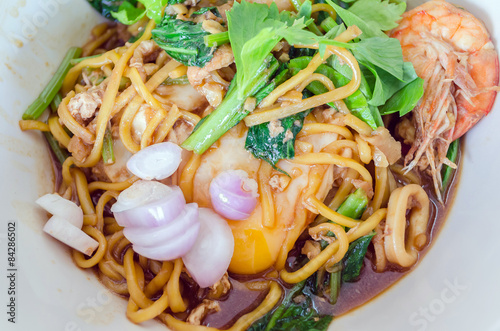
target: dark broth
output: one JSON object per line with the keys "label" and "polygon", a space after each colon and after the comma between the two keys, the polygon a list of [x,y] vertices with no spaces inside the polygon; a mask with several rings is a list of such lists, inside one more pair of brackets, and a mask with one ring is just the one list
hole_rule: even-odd
{"label": "dark broth", "polygon": [[[372,262],[373,252],[373,247],[370,246],[359,278],[356,282],[348,283],[342,283],[337,303],[331,306],[325,298],[316,296],[312,297],[314,306],[320,314],[329,314],[337,317],[349,312],[373,299],[383,292],[416,267],[408,268],[403,268],[389,264],[384,272],[376,272]],[[221,311],[207,316],[202,325],[223,329],[229,327],[239,317],[255,308],[264,298],[266,292],[250,291],[243,282],[265,279],[265,277],[244,278],[234,275],[230,275],[232,289],[225,299],[220,302]],[[423,186],[428,194],[431,201],[431,213],[428,230],[428,242],[424,249],[419,253],[419,259],[423,258],[438,234],[444,223],[447,214],[452,205],[460,173],[461,151],[462,149],[460,145],[457,161],[460,170],[454,172],[452,180],[444,196],[445,206],[439,203],[435,195],[432,182],[429,177],[423,176]],[[290,253],[291,258],[300,251],[296,249]],[[278,280],[283,286],[286,293],[290,288]],[[300,247],[300,243],[296,244]]]}

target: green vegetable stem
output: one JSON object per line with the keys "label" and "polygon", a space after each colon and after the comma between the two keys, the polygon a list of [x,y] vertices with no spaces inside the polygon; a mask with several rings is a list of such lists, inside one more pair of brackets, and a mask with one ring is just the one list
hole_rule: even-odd
{"label": "green vegetable stem", "polygon": [[[460,143],[460,139],[457,139],[451,143],[448,149],[447,156],[447,157],[450,161],[454,163],[457,161]],[[443,191],[445,191],[451,182],[452,176],[455,170],[452,168],[446,165],[443,166],[442,175],[442,183]]]}
{"label": "green vegetable stem", "polygon": [[113,140],[111,132],[112,131],[108,128],[105,133],[102,150],[102,157],[104,164],[112,164],[115,162],[115,158],[113,146]]}
{"label": "green vegetable stem", "polygon": [[75,58],[79,57],[81,55],[82,49],[78,47],[73,47],[68,50],[62,62],[54,75],[47,85],[38,97],[27,109],[22,116],[23,120],[34,120],[39,118],[52,101],[60,89],[62,85],[64,78],[68,72],[71,66],[70,61]]}
{"label": "green vegetable stem", "polygon": [[59,143],[53,136],[50,132],[43,132],[44,135],[51,149],[60,163],[63,164],[64,162],[68,157],[69,156],[66,150],[61,148]]}
{"label": "green vegetable stem", "polygon": [[[188,138],[182,145],[182,147],[200,154],[204,152],[226,132],[231,128],[242,120],[249,112],[243,109],[243,105],[247,98],[255,96],[259,90],[263,88],[268,82],[270,78],[278,68],[278,61],[272,55],[268,55],[265,61],[261,65],[255,78],[247,86],[249,87],[240,98],[238,94],[238,89],[234,87],[230,89],[222,102],[208,117]],[[238,74],[233,79],[233,85]]]}
{"label": "green vegetable stem", "polygon": [[221,32],[219,33],[206,35],[204,38],[205,44],[209,47],[219,46],[224,44],[229,43],[229,34],[226,30],[225,32]]}

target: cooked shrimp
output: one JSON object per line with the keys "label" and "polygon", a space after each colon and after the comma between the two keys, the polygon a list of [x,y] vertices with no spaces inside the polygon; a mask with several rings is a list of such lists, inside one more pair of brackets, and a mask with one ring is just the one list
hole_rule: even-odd
{"label": "cooked shrimp", "polygon": [[489,34],[483,24],[470,13],[443,0],[432,0],[404,14],[399,26],[391,32],[391,36],[400,40],[405,60],[412,62],[418,75],[425,80],[425,91],[422,99],[413,111],[413,124],[416,130],[415,139],[410,150],[405,159],[406,169],[410,170],[416,166],[429,172],[433,178],[436,194],[441,201],[441,169],[444,162],[448,162],[446,155],[450,143],[460,137],[490,111],[496,96],[496,92],[493,87],[498,85],[499,73],[498,56]]}

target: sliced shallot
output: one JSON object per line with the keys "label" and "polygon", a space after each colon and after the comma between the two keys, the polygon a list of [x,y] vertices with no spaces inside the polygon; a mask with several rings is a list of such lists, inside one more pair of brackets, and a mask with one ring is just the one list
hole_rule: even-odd
{"label": "sliced shallot", "polygon": [[49,213],[55,216],[59,216],[61,218],[66,220],[79,229],[81,229],[83,225],[83,212],[81,208],[73,202],[69,200],[65,199],[57,194],[47,194],[36,200],[37,204]]}
{"label": "sliced shallot", "polygon": [[241,170],[228,170],[219,174],[211,181],[209,189],[213,208],[219,214],[227,219],[236,220],[243,220],[248,218],[256,206],[258,194],[257,192],[258,186],[255,180],[251,179],[245,171]]}
{"label": "sliced shallot", "polygon": [[89,236],[79,228],[60,216],[54,215],[48,220],[43,229],[43,231],[60,241],[73,248],[89,256],[95,251],[98,246],[98,242]]}
{"label": "sliced shallot", "polygon": [[[198,214],[198,207],[196,203],[186,204],[184,209],[176,218],[169,221],[164,225],[156,227],[142,227],[138,228],[132,227],[126,227],[124,230],[124,234],[127,239],[134,244],[134,249],[136,246],[151,247],[162,245],[166,243],[171,242],[177,239],[183,238],[189,229],[194,229],[197,235],[199,229]],[[186,246],[183,243],[182,246]],[[180,256],[172,257],[176,258]]]}
{"label": "sliced shallot", "polygon": [[116,202],[111,208],[118,224],[125,227],[155,227],[164,225],[178,216],[184,208],[186,204],[183,194],[179,187],[175,186],[168,186],[158,182],[141,180],[136,182],[131,186],[120,193]]}
{"label": "sliced shallot", "polygon": [[172,260],[180,257],[190,250],[197,238],[200,226],[198,215],[198,204],[192,203],[187,205],[182,192],[178,186],[168,186],[158,182],[141,180],[135,183],[119,195],[117,201],[111,209],[118,224],[125,227],[124,232],[125,237],[132,243],[134,251],[143,256],[151,259],[163,261]]}
{"label": "sliced shallot", "polygon": [[163,142],[146,147],[135,154],[128,160],[127,165],[128,170],[139,178],[147,180],[153,180],[151,179],[161,180],[171,176],[178,168],[181,162],[181,157],[182,149],[176,144],[169,142]]}
{"label": "sliced shallot", "polygon": [[204,208],[199,208],[200,231],[195,243],[189,252],[182,257],[184,263],[192,278],[203,288],[211,286],[221,279],[227,270],[234,251],[234,240],[232,232],[226,221],[210,209]]}
{"label": "sliced shallot", "polygon": [[133,246],[134,251],[143,256],[152,259],[162,261],[174,260],[182,256],[188,252],[196,242],[200,227],[198,222],[196,226],[192,226],[185,229],[185,231],[182,235],[164,243],[154,246],[147,247],[135,244]]}

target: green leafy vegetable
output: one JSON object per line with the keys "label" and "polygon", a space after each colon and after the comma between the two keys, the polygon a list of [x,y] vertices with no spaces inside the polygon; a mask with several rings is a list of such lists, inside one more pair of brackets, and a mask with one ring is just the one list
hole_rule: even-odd
{"label": "green leafy vegetable", "polygon": [[[279,127],[283,128],[281,132],[274,136],[270,134],[269,122],[264,123],[249,128],[245,144],[245,148],[249,151],[256,157],[264,160],[274,166],[281,159],[289,159],[295,157],[294,145],[296,136],[300,131],[302,127],[304,119],[308,112],[303,112],[285,118],[278,121]],[[285,68],[265,87],[256,94],[257,103],[264,99],[273,90],[284,81],[289,78],[289,70]],[[288,138],[286,138],[288,130]]]}
{"label": "green leafy vegetable", "polygon": [[[447,157],[450,161],[455,163],[457,159],[459,150],[460,143],[460,139],[455,139],[450,145],[448,149],[447,156]],[[452,168],[446,165],[443,166],[442,175],[442,184],[443,190],[444,192],[450,183],[453,174],[455,170]]]}
{"label": "green leafy vegetable", "polygon": [[372,239],[375,233],[373,233],[359,238],[350,244],[347,252],[344,258],[344,267],[342,275],[342,280],[345,282],[351,282],[356,280],[359,276],[363,265],[363,261],[367,251],[368,246]]}
{"label": "green leafy vegetable", "polygon": [[[374,130],[379,126],[383,125],[381,120],[378,119],[379,115],[374,116],[366,98],[362,93],[360,89],[344,100],[351,113],[371,126]],[[314,72],[322,74],[329,78],[337,87],[345,86],[351,80],[327,65],[323,64],[318,67],[318,69]],[[290,60],[290,66],[293,76],[301,70],[305,68],[313,57],[301,57]],[[306,88],[311,92],[316,95],[328,92],[328,90],[322,83],[315,81],[309,84]],[[334,103],[329,103],[330,106],[335,107]]]}
{"label": "green leafy vegetable", "polygon": [[[327,329],[333,317],[331,316],[323,316],[318,313],[311,304],[311,295],[309,286],[306,283],[306,281],[302,281],[294,286],[288,293],[279,307],[273,312],[267,314],[251,326],[247,331],[287,331],[291,330],[298,331],[323,331]],[[294,299],[297,295],[302,293],[305,294],[304,299],[297,303]]]}
{"label": "green leafy vegetable", "polygon": [[[350,67],[345,63],[341,61],[337,56],[332,56],[327,60],[327,64],[333,68],[343,76],[350,81],[352,78],[352,71]],[[371,98],[373,94],[372,89],[362,72],[360,85],[359,89],[367,99]]]}
{"label": "green leafy vegetable", "polygon": [[213,13],[215,16],[220,17],[222,17],[221,16],[217,8],[218,7],[203,7],[197,10],[198,11],[193,12],[192,16],[199,15],[201,15],[209,11]]}
{"label": "green leafy vegetable", "polygon": [[92,7],[98,11],[101,15],[109,19],[113,19],[112,12],[117,12],[122,4],[126,2],[133,6],[135,6],[137,2],[137,0],[88,0],[88,1]]}
{"label": "green leafy vegetable", "polygon": [[[279,41],[284,38],[292,44],[299,43],[308,44],[316,40],[317,36],[310,32],[302,29],[311,22],[304,22],[304,18],[295,19],[290,12],[283,11],[281,14],[274,2],[269,7],[265,4],[252,3],[243,0],[239,3],[235,2],[232,9],[227,13],[229,38],[234,56],[237,69],[237,73],[231,86],[233,90],[228,92],[223,102],[197,130],[184,142],[183,147],[201,153],[233,126],[246,116],[248,112],[242,110],[242,105],[248,97],[255,96],[257,92],[263,88],[278,66],[277,61],[269,54]],[[273,58],[275,65],[268,66]]]}
{"label": "green leafy vegetable", "polygon": [[359,38],[364,39],[375,37],[389,38],[382,31],[376,22],[372,21],[368,22],[358,16],[352,12],[341,7],[330,0],[326,0],[328,4],[332,6],[337,13],[340,18],[344,21],[347,26],[355,25],[360,28],[363,33]]}
{"label": "green leafy vegetable", "polygon": [[307,114],[307,112],[303,112],[287,117],[277,121],[277,127],[282,128],[278,134],[272,135],[270,131],[270,124],[269,122],[250,127],[247,136],[245,147],[248,150],[256,157],[264,160],[274,166],[280,159],[292,159],[295,155],[294,145],[296,137],[302,128],[304,118]]}
{"label": "green leafy vegetable", "polygon": [[82,49],[77,47],[71,47],[68,51],[62,61],[56,72],[52,78],[44,89],[38,97],[28,108],[24,113],[22,117],[23,120],[34,120],[41,116],[41,115],[49,105],[56,95],[60,89],[62,85],[64,78],[68,72],[71,67],[71,59],[77,58],[81,55]]}
{"label": "green leafy vegetable", "polygon": [[398,111],[400,116],[403,116],[410,112],[413,108],[414,109],[418,102],[424,94],[424,80],[418,77],[413,81],[394,94],[384,105],[380,107],[380,114],[384,115],[390,114]]}
{"label": "green leafy vegetable", "polygon": [[126,25],[130,25],[137,22],[145,16],[146,12],[144,9],[135,7],[131,2],[124,1],[120,6],[116,12],[114,11],[111,12],[111,16],[120,22]]}
{"label": "green leafy vegetable", "polygon": [[374,37],[376,38],[365,39],[358,43],[351,44],[356,46],[351,49],[356,59],[365,66],[369,64],[377,67],[387,72],[398,79],[403,79],[404,70],[403,72],[404,64],[402,50],[400,43],[396,38],[386,38]]}
{"label": "green leafy vegetable", "polygon": [[213,58],[214,48],[206,46],[204,39],[209,33],[203,30],[201,23],[196,23],[189,21],[180,20],[169,16],[165,16],[161,23],[152,32],[153,40],[171,56],[175,60],[187,66],[195,66],[202,67]]}
{"label": "green leafy vegetable", "polygon": [[179,3],[180,2],[174,0],[173,3],[170,2],[172,1],[166,0],[137,0],[140,2],[144,5],[145,8],[145,12],[146,16],[154,20],[158,25],[162,20],[162,13],[163,9],[167,4]]}
{"label": "green leafy vegetable", "polygon": [[370,24],[377,25],[380,30],[387,31],[392,29],[398,26],[397,22],[401,19],[401,15],[406,11],[406,3],[403,2],[399,3],[391,3],[387,0],[386,1],[376,0],[358,0],[347,10]]}
{"label": "green leafy vegetable", "polygon": [[[339,214],[355,219],[359,219],[362,215],[368,204],[369,200],[366,193],[363,189],[359,188],[348,196],[337,210]],[[319,215],[314,222],[315,225],[322,223],[331,221],[321,215]],[[333,233],[329,232],[328,235],[333,237]],[[332,208],[331,204],[329,207]],[[327,246],[327,242],[326,244],[325,247]]]}
{"label": "green leafy vegetable", "polygon": [[[402,55],[402,51],[399,41],[393,38],[388,38],[381,30],[387,30],[389,26],[393,26],[405,9],[405,3],[392,4],[387,1],[373,0],[358,0],[348,11],[334,4],[331,4],[337,11],[347,25],[358,25],[364,33],[360,37],[361,41],[353,43],[342,43],[332,40],[321,40],[320,44],[341,46],[350,49],[360,64],[363,73],[371,87],[369,91],[361,85],[360,89],[368,99],[370,110],[375,119],[380,123],[380,116],[375,107],[382,106],[392,97],[391,101],[382,110],[382,115],[396,108],[402,115],[413,109],[412,105],[416,104],[423,94],[423,82],[419,80],[411,63],[404,63]],[[347,72],[341,72],[350,79],[352,75],[349,68],[346,68]],[[371,15],[372,21],[368,21],[363,15]],[[384,26],[380,21],[386,21]],[[335,65],[331,66],[340,71]]]}
{"label": "green leafy vegetable", "polygon": [[[107,18],[116,20],[124,24],[129,25],[133,24],[140,20],[145,15],[151,19],[154,19],[158,25],[161,21],[163,8],[168,4],[183,3],[186,0],[88,0],[89,3],[102,15]],[[139,1],[145,8],[137,8],[136,6]]]}
{"label": "green leafy vegetable", "polygon": [[364,39],[356,43],[345,43],[332,40],[321,40],[320,44],[339,46],[352,50],[354,56],[360,63],[366,66],[377,67],[389,73],[393,76],[399,79],[403,79],[403,68],[404,64],[401,46],[397,39],[393,38],[372,37],[368,39]]}
{"label": "green leafy vegetable", "polygon": [[252,84],[255,76],[258,75],[258,69],[264,60],[280,40],[284,38],[291,44],[308,44],[312,43],[316,40],[317,36],[311,32],[303,30],[310,22],[304,22],[304,18],[296,19],[292,19],[288,12],[279,13],[277,6],[273,2],[269,7],[265,4],[251,3],[244,0],[239,3],[235,2],[232,9],[227,13],[229,37],[234,56],[238,74],[236,84],[240,99]]}
{"label": "green leafy vegetable", "polygon": [[249,113],[243,109],[243,105],[246,99],[256,95],[259,91],[265,87],[274,73],[278,68],[278,61],[272,55],[268,55],[257,71],[259,75],[255,77],[251,85],[248,86],[249,90],[244,93],[243,97],[239,97],[238,92],[234,85],[239,74],[237,73],[223,101],[191,135],[186,140],[182,145],[183,148],[194,151],[199,154],[203,153],[227,131],[242,120]]}
{"label": "green leafy vegetable", "polygon": [[371,75],[372,82],[374,81],[373,95],[371,100],[368,102],[373,106],[379,106],[385,104],[389,98],[404,87],[418,78],[418,77],[413,66],[410,62],[405,62],[403,66],[403,79],[401,80],[393,76],[382,69],[370,65],[365,67],[363,73],[368,80]]}
{"label": "green leafy vegetable", "polygon": [[[350,194],[337,210],[339,214],[355,219],[360,219],[368,204],[369,200],[364,190],[360,188],[355,191],[354,193]],[[335,304],[337,300],[342,280],[343,261],[341,261],[335,265],[332,271],[329,275],[329,281],[327,277],[321,276],[319,272],[316,273],[316,279],[321,278],[318,282],[322,284],[326,281],[330,283],[328,285],[329,289],[329,293],[326,293],[331,304]],[[332,222],[321,215],[315,220],[314,224],[319,224],[325,222]],[[328,245],[328,241],[320,240],[321,250],[325,249]],[[328,231],[327,235],[333,237],[334,233]]]}
{"label": "green leafy vegetable", "polygon": [[299,18],[303,17],[305,20],[309,20],[311,17],[312,9],[312,5],[311,1],[307,0],[303,2],[303,3],[298,9],[298,18]]}

